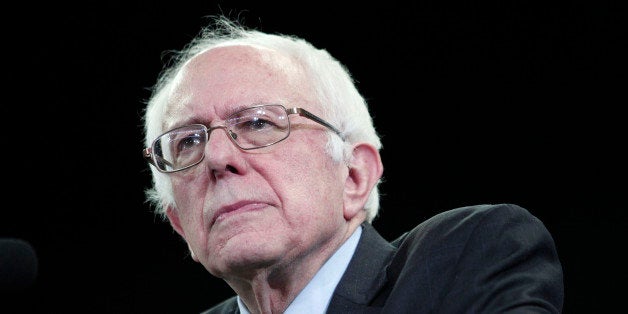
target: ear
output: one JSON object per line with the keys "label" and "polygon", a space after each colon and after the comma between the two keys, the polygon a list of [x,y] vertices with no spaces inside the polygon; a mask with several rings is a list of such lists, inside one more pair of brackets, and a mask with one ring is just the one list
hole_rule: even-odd
{"label": "ear", "polygon": [[364,143],[359,143],[354,147],[350,161],[348,166],[349,170],[345,185],[344,200],[344,216],[346,220],[350,220],[363,211],[364,206],[372,190],[382,176],[383,168],[381,157],[378,150],[370,144]]}
{"label": "ear", "polygon": [[189,251],[193,260],[197,262],[199,262],[199,261],[191,247],[187,241],[186,236],[185,238],[185,233],[181,225],[180,218],[179,218],[177,209],[175,207],[169,206],[166,210],[166,216],[167,216],[170,223],[173,228],[186,242],[188,246]]}
{"label": "ear", "polygon": [[166,210],[166,215],[171,225],[176,232],[185,239],[185,232],[184,232],[180,222],[177,209],[172,206],[168,206]]}

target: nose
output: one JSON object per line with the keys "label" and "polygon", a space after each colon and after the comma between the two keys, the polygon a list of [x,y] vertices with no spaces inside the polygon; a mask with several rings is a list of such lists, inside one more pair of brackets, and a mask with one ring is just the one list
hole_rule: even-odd
{"label": "nose", "polygon": [[[238,173],[243,169],[243,163],[240,155],[241,152],[234,142],[238,135],[229,130],[224,126],[216,126],[208,129],[208,137],[205,149],[205,157],[203,161],[210,172],[215,176],[225,172]],[[220,129],[224,132],[221,132],[217,129]],[[219,131],[217,132],[211,133],[214,131]]]}

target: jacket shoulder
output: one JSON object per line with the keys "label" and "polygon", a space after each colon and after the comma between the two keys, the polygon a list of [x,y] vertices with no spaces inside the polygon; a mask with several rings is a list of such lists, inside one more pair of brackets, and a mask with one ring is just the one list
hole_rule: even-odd
{"label": "jacket shoulder", "polygon": [[416,239],[434,234],[442,237],[444,233],[433,231],[440,230],[457,231],[454,233],[445,233],[448,234],[459,234],[465,230],[472,231],[477,227],[477,224],[488,225],[500,225],[521,222],[530,223],[544,228],[543,223],[526,209],[518,205],[514,204],[502,203],[504,204],[487,204],[468,206],[451,209],[437,214],[426,220],[390,243],[395,247],[399,247],[403,242],[416,240]]}
{"label": "jacket shoulder", "polygon": [[[398,248],[392,261],[387,270],[391,294],[386,303],[386,309],[403,311],[403,307],[411,306],[429,311],[437,308],[445,312],[501,312],[507,308],[526,310],[543,308],[554,314],[561,311],[563,298],[563,286],[562,269],[552,237],[542,222],[523,207],[512,204],[491,204],[462,207],[442,212],[426,220],[394,241],[393,245]],[[416,289],[416,283],[421,283],[421,289]],[[458,300],[452,304],[446,300]],[[401,304],[395,301],[404,300]]]}

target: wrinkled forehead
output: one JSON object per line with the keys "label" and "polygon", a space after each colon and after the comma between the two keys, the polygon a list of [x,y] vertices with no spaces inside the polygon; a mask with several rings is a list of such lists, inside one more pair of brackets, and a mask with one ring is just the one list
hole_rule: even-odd
{"label": "wrinkled forehead", "polygon": [[292,58],[277,51],[266,48],[239,45],[214,48],[199,54],[188,61],[174,79],[171,92],[168,98],[168,108],[165,121],[166,129],[189,123],[207,123],[217,119],[222,119],[231,112],[250,106],[263,103],[279,103],[287,107],[292,106],[310,107],[315,103],[313,90],[302,65]]}

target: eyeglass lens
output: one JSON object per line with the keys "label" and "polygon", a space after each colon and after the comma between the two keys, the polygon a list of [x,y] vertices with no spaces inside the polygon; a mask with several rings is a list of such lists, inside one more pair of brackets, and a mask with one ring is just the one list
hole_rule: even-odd
{"label": "eyeglass lens", "polygon": [[199,162],[204,158],[205,148],[209,134],[214,130],[220,128],[225,130],[231,141],[242,149],[248,150],[272,145],[286,138],[289,133],[289,121],[285,108],[281,105],[267,105],[244,109],[226,118],[224,126],[216,126],[208,128],[200,124],[189,125],[174,129],[165,133],[156,139],[153,145],[152,151],[155,161],[155,165],[162,171],[174,171],[191,166]]}

